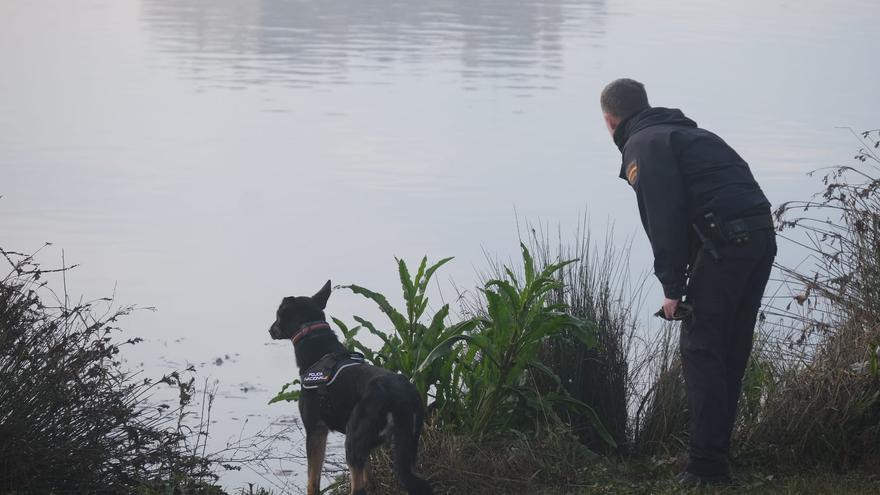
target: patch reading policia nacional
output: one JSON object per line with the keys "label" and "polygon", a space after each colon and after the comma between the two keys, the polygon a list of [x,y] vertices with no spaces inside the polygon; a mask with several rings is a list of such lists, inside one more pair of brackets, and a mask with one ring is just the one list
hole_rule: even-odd
{"label": "patch reading policia nacional", "polygon": [[325,355],[317,362],[301,374],[302,389],[316,389],[323,385],[328,386],[333,383],[341,370],[351,366],[365,364],[364,357],[361,353],[338,352]]}
{"label": "patch reading policia nacional", "polygon": [[627,165],[626,170],[626,178],[628,182],[631,186],[634,186],[638,178],[638,173],[639,169],[637,161],[632,161]]}

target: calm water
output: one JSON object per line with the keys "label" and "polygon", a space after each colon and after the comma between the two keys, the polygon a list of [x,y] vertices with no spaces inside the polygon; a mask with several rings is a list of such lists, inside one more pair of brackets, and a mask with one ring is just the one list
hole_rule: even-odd
{"label": "calm water", "polygon": [[[697,122],[723,135],[747,160],[773,203],[800,198],[816,188],[804,172],[849,159],[856,144],[838,125],[864,129],[880,126],[877,58],[879,3],[871,0],[819,1],[628,1],[322,0],[1,0],[0,15],[0,246],[25,252],[52,240],[41,260],[57,265],[63,247],[67,261],[82,264],[67,283],[92,298],[115,292],[117,301],[157,307],[157,312],[138,312],[125,322],[126,331],[149,339],[130,360],[151,369],[196,363],[202,376],[220,380],[222,393],[215,404],[217,443],[238,432],[247,416],[249,430],[290,413],[290,406],[265,406],[266,398],[296,372],[290,347],[268,342],[267,328],[281,296],[315,292],[327,278],[396,293],[394,258],[457,256],[439,280],[448,297],[453,285],[471,288],[487,252],[505,257],[516,254],[516,215],[573,230],[585,209],[597,227],[613,220],[620,235],[636,233],[634,271],[650,265],[631,190],[616,177],[619,158],[598,114],[598,93],[606,82],[623,75],[643,80],[655,105],[680,107]],[[342,291],[331,298],[330,312],[351,322],[350,314],[374,315],[367,304]],[[231,487],[257,478],[252,472],[225,477]]]}

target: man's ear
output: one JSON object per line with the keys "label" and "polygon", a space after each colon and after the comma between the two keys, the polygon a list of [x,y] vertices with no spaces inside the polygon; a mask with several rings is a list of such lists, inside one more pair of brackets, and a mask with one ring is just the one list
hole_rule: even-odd
{"label": "man's ear", "polygon": [[312,296],[312,299],[322,310],[326,308],[326,305],[331,293],[331,282],[332,281],[328,280],[319,292]]}

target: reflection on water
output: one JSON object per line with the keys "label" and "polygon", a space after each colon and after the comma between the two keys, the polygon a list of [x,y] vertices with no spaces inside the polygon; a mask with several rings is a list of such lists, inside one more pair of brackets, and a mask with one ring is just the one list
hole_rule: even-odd
{"label": "reflection on water", "polygon": [[513,89],[552,88],[564,61],[561,43],[564,36],[600,38],[604,30],[605,0],[559,0],[551,1],[398,0],[365,2],[361,0],[292,1],[287,0],[144,0],[143,15],[157,46],[171,54],[190,77],[214,84],[252,85],[273,82],[295,87],[348,82],[350,71],[363,69],[394,77],[396,68],[419,75],[429,69],[461,74],[464,86],[486,79],[498,79],[501,86]]}

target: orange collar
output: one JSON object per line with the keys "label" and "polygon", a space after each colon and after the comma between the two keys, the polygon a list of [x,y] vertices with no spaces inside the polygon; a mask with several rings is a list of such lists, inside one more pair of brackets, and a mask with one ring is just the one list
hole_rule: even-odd
{"label": "orange collar", "polygon": [[325,321],[321,321],[317,322],[309,323],[303,325],[291,338],[294,345],[305,336],[314,331],[319,330],[325,329],[330,330],[330,325]]}

